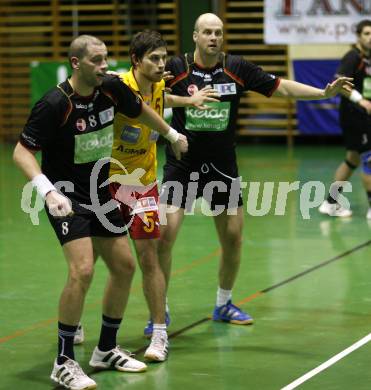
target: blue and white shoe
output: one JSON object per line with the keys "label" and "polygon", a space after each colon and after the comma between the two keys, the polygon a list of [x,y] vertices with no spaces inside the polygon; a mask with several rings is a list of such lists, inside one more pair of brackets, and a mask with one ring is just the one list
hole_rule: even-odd
{"label": "blue and white shoe", "polygon": [[[153,323],[152,319],[149,319],[145,328],[144,329],[144,335],[146,338],[150,338],[152,337],[153,329]],[[170,316],[168,312],[166,312],[165,315],[165,323],[167,327],[170,325]]]}
{"label": "blue and white shoe", "polygon": [[248,314],[244,312],[236,306],[232,304],[230,299],[226,304],[218,307],[216,306],[213,313],[212,319],[215,321],[221,321],[241,325],[248,325],[253,323],[253,318]]}

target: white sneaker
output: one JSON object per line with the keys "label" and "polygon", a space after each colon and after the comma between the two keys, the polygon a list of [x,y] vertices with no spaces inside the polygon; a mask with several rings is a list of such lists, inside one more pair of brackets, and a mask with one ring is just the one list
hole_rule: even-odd
{"label": "white sneaker", "polygon": [[368,210],[366,217],[368,220],[371,220],[371,206]]}
{"label": "white sneaker", "polygon": [[128,351],[122,350],[118,345],[115,348],[109,351],[104,352],[99,350],[98,347],[95,347],[89,364],[91,367],[105,369],[109,368],[113,368],[119,371],[130,372],[141,372],[146,371],[147,367],[144,363],[137,360],[131,356],[135,356]]}
{"label": "white sneaker", "polygon": [[332,216],[344,218],[352,216],[352,211],[349,209],[344,208],[344,207],[337,203],[333,204],[329,203],[326,199],[318,209],[320,213],[325,214]]}
{"label": "white sneaker", "polygon": [[78,345],[83,343],[84,341],[84,330],[81,324],[80,323],[75,334],[73,342],[74,345]]}
{"label": "white sneaker", "polygon": [[95,389],[97,386],[96,382],[85,374],[78,363],[72,359],[68,359],[66,362],[60,365],[57,364],[57,360],[55,360],[53,369],[50,378],[56,383],[63,386],[68,389],[75,390],[80,390]]}
{"label": "white sneaker", "polygon": [[152,337],[151,342],[149,346],[146,350],[144,354],[144,358],[150,361],[157,361],[162,362],[166,360],[168,355],[169,342],[167,337],[163,335],[154,333]]}

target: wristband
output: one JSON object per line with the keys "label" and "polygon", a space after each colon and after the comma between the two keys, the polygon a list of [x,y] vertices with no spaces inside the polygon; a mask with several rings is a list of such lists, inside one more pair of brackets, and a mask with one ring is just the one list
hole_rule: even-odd
{"label": "wristband", "polygon": [[57,191],[55,187],[54,186],[44,174],[37,174],[32,180],[32,184],[37,190],[37,191],[42,198],[45,199],[46,195],[51,191]]}
{"label": "wristband", "polygon": [[355,103],[358,103],[361,99],[362,101],[363,97],[357,90],[353,89],[351,92],[350,97],[349,95],[349,100]]}
{"label": "wristband", "polygon": [[178,141],[179,137],[179,132],[174,129],[171,127],[170,126],[168,133],[164,135],[164,139],[165,137],[170,143],[174,143]]}

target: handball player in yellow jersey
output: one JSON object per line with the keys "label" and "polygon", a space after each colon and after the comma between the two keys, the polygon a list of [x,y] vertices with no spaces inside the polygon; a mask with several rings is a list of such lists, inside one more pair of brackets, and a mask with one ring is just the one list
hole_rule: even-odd
{"label": "handball player in yellow jersey", "polygon": [[[168,349],[167,326],[169,322],[169,316],[166,310],[166,285],[163,273],[160,267],[157,254],[157,243],[159,236],[159,229],[157,171],[156,142],[159,134],[135,119],[119,114],[114,119],[114,139],[110,172],[110,183],[111,194],[120,204],[122,213],[135,247],[136,252],[143,276],[143,288],[150,313],[150,319],[144,331],[145,336],[151,337],[151,343],[144,355],[148,361],[164,361],[167,357]],[[132,66],[129,72],[120,75],[122,81],[141,97],[144,102],[162,116],[165,107],[195,106],[200,109],[207,109],[204,103],[218,100],[216,93],[211,87],[207,87],[188,97],[176,96],[165,93],[165,79],[172,76],[165,74],[165,65],[167,54],[166,43],[158,32],[146,30],[135,35],[132,40],[129,52]]]}

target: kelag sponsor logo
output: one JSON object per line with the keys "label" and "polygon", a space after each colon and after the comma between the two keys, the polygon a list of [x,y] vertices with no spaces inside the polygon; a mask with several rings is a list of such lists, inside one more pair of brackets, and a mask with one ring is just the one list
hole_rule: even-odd
{"label": "kelag sponsor logo", "polygon": [[75,143],[74,160],[75,164],[88,163],[103,158],[110,157],[113,143],[113,129],[112,125],[111,125],[101,130],[79,135],[75,135]]}

